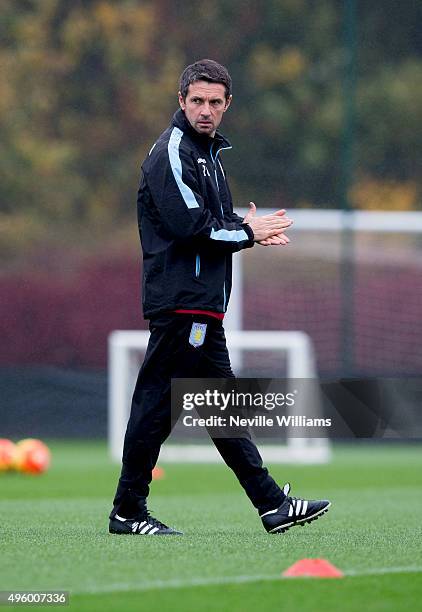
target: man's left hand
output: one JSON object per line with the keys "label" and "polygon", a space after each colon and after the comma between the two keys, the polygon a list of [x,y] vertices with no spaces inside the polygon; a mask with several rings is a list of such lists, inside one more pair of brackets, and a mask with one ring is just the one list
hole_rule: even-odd
{"label": "man's left hand", "polygon": [[290,239],[283,233],[280,234],[258,242],[258,244],[264,246],[281,245],[285,245],[289,243]]}
{"label": "man's left hand", "polygon": [[[263,246],[286,245],[290,242],[290,240],[285,233],[281,233],[271,237],[264,240],[258,241],[257,243]],[[256,213],[256,207],[254,203],[250,202],[249,204],[250,208],[247,214],[244,219],[244,222],[247,223]],[[281,209],[271,214],[282,216],[285,216],[286,211],[285,209]]]}

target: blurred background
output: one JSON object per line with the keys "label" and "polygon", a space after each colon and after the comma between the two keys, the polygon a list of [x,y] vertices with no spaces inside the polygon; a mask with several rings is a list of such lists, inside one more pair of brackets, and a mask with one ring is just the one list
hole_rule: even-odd
{"label": "blurred background", "polygon": [[[186,65],[207,56],[227,66],[233,78],[234,100],[222,128],[234,147],[223,156],[236,207],[245,207],[251,199],[261,208],[287,208],[292,219],[299,210],[305,222],[291,233],[292,244],[284,250],[255,248],[243,255],[243,329],[298,330],[307,332],[315,345],[318,370],[323,376],[414,377],[422,373],[422,239],[417,229],[421,216],[422,72],[421,5],[409,0],[373,3],[351,0],[302,0],[155,2],[88,0],[3,0],[0,27],[0,250],[2,262],[0,274],[0,437],[105,437],[107,417],[107,336],[114,329],[146,329],[141,310],[140,279],[142,266],[136,220],[136,193],[142,160],[177,108],[178,77]],[[361,212],[400,213],[398,231],[381,231],[379,216],[370,231],[352,231],[348,222],[329,228],[305,211],[342,210],[346,220]],[[250,365],[271,373],[274,364],[251,358]]]}

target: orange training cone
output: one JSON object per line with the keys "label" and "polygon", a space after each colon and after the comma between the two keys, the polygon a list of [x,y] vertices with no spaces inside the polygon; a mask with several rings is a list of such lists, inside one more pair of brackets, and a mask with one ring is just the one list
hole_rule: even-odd
{"label": "orange training cone", "polygon": [[282,573],[282,577],[308,577],[331,578],[339,578],[344,577],[344,574],[336,567],[328,561],[324,559],[302,559],[295,563]]}

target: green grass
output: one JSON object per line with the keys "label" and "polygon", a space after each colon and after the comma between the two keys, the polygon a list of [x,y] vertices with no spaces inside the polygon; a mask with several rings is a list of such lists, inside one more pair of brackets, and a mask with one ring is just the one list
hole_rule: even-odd
{"label": "green grass", "polygon": [[[109,463],[104,443],[52,443],[53,466],[47,474],[37,477],[8,474],[0,475],[1,545],[0,590],[22,590],[65,589],[71,591],[71,610],[224,610],[289,609],[306,610],[403,610],[417,607],[422,596],[421,575],[422,455],[420,447],[372,446],[339,447],[335,451],[333,463],[321,466],[271,466],[271,473],[282,484],[287,480],[293,483],[292,494],[309,497],[327,496],[334,502],[330,512],[312,525],[291,529],[287,534],[271,536],[264,532],[257,516],[229,470],[222,465],[165,465],[166,479],[153,483],[150,505],[156,516],[185,532],[183,537],[162,538],[108,535],[107,519],[120,467]],[[280,579],[281,572],[297,560],[306,557],[328,559],[347,574],[340,580]]]}

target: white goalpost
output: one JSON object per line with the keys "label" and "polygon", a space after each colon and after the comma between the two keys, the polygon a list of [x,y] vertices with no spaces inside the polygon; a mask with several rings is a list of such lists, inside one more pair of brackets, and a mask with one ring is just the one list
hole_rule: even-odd
{"label": "white goalpost", "polygon": [[[113,331],[109,338],[109,411],[108,426],[109,448],[112,459],[117,461],[121,459],[123,440],[129,414],[131,397],[140,363],[140,352],[145,351],[150,333],[146,331]],[[310,338],[301,331],[228,331],[226,335],[229,352],[236,351],[241,355],[244,351],[276,351],[287,356],[287,371],[284,375],[289,379],[307,379],[316,377],[316,372],[313,347]],[[330,448],[327,438],[315,438],[311,439],[288,437],[285,444],[265,444],[260,447],[265,462],[324,463],[330,459]],[[222,459],[212,444],[172,444],[171,440],[163,446],[160,456],[161,461],[186,462],[216,462]],[[314,409],[318,417],[319,403],[313,398]]]}

